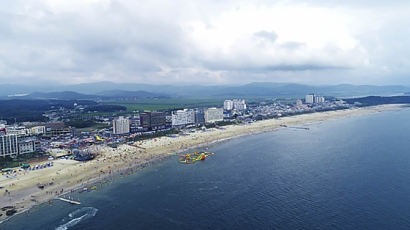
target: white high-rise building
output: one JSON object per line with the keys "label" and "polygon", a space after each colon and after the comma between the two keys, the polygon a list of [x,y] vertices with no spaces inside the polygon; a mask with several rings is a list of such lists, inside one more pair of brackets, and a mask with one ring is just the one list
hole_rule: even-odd
{"label": "white high-rise building", "polygon": [[306,104],[313,104],[315,101],[315,95],[313,94],[309,94],[305,96],[305,100]]}
{"label": "white high-rise building", "polygon": [[316,96],[315,99],[315,103],[324,103],[325,102],[325,98],[321,96]]}
{"label": "white high-rise building", "polygon": [[204,113],[205,122],[208,123],[214,123],[219,121],[223,121],[223,108],[209,108],[205,110]]}
{"label": "white high-rise building", "polygon": [[196,123],[195,122],[195,111],[193,110],[184,109],[184,110],[173,111],[171,121],[173,127],[187,125]]}
{"label": "white high-rise building", "polygon": [[241,111],[246,110],[247,106],[246,108],[246,104],[245,100],[241,99],[234,99],[233,102],[233,108],[239,111]]}
{"label": "white high-rise building", "polygon": [[232,100],[225,100],[224,103],[224,110],[230,111],[231,110],[234,108],[234,105]]}
{"label": "white high-rise building", "polygon": [[125,117],[121,116],[113,120],[113,133],[116,134],[126,134],[130,132],[130,120],[127,118],[123,118]]}

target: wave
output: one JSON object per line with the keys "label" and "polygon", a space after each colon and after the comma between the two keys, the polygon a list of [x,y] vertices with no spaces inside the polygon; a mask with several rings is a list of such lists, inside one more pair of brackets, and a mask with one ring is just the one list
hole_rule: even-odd
{"label": "wave", "polygon": [[68,214],[68,219],[65,218],[61,221],[65,223],[57,227],[55,230],[67,230],[67,229],[76,225],[82,221],[83,221],[95,216],[98,210],[98,209],[91,207],[85,207],[76,210]]}

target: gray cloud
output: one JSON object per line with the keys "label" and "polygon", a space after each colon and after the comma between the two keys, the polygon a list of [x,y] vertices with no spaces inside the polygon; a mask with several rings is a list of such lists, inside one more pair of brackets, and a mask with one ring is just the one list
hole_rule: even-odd
{"label": "gray cloud", "polygon": [[[305,1],[306,5],[328,10],[330,16],[335,12],[352,17],[352,22],[359,18],[358,24],[363,23],[362,27],[352,28],[349,23],[339,29],[346,36],[333,43],[331,34],[329,39],[318,42],[323,36],[307,30],[304,35],[289,38],[293,24],[279,23],[266,19],[267,23],[256,23],[252,20],[260,15],[249,16],[248,22],[253,24],[246,30],[239,32],[245,25],[223,23],[232,21],[226,19],[239,12],[245,15],[251,10],[259,7],[264,10],[277,7],[277,1],[268,2],[262,1],[202,1],[194,3],[186,0],[166,1],[133,1],[129,0],[85,1],[76,0],[70,1],[16,0],[9,2],[9,7],[0,9],[0,79],[12,83],[24,82],[28,83],[45,82],[75,83],[107,80],[125,82],[164,83],[228,83],[236,78],[242,82],[261,81],[265,80],[274,81],[329,82],[388,82],[392,81],[405,82],[410,68],[410,60],[404,51],[410,50],[410,42],[406,41],[410,30],[408,25],[410,4],[404,1],[397,3],[378,0],[374,7],[349,1],[343,3],[332,1]],[[289,8],[305,6],[298,1],[278,1]],[[195,32],[201,28],[198,24],[205,25],[204,31]],[[389,6],[386,11],[377,6]],[[271,28],[269,24],[275,24],[277,28]],[[394,79],[395,74],[402,77]]]}

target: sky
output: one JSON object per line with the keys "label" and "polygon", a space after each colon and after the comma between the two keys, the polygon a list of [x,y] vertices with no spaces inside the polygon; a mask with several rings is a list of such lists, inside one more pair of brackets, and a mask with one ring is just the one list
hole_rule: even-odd
{"label": "sky", "polygon": [[2,83],[29,84],[72,84],[105,81],[159,84],[201,84],[205,85],[228,84],[245,84],[251,82],[288,82],[318,85],[347,83],[354,84],[391,85],[395,84],[410,85],[410,1],[356,0],[333,1],[329,0],[310,0],[304,1],[282,0],[277,1],[209,0],[149,0],[6,0],[0,7],[0,79]]}

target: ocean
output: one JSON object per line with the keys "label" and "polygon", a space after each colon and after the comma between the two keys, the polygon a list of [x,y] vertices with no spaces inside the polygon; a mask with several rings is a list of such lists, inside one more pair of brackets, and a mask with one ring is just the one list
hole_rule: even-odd
{"label": "ocean", "polygon": [[287,229],[373,229],[410,229],[410,110],[405,110],[379,113],[326,121],[307,125],[309,130],[284,128],[271,132],[236,138],[210,146],[208,150],[216,153],[204,161],[191,165],[179,164],[177,156],[173,156],[135,174],[117,178],[114,182],[105,184],[97,190],[74,195],[81,200],[82,204],[77,206],[55,201],[51,204],[43,204],[0,225],[0,229],[14,230],[21,229],[165,229]]}

